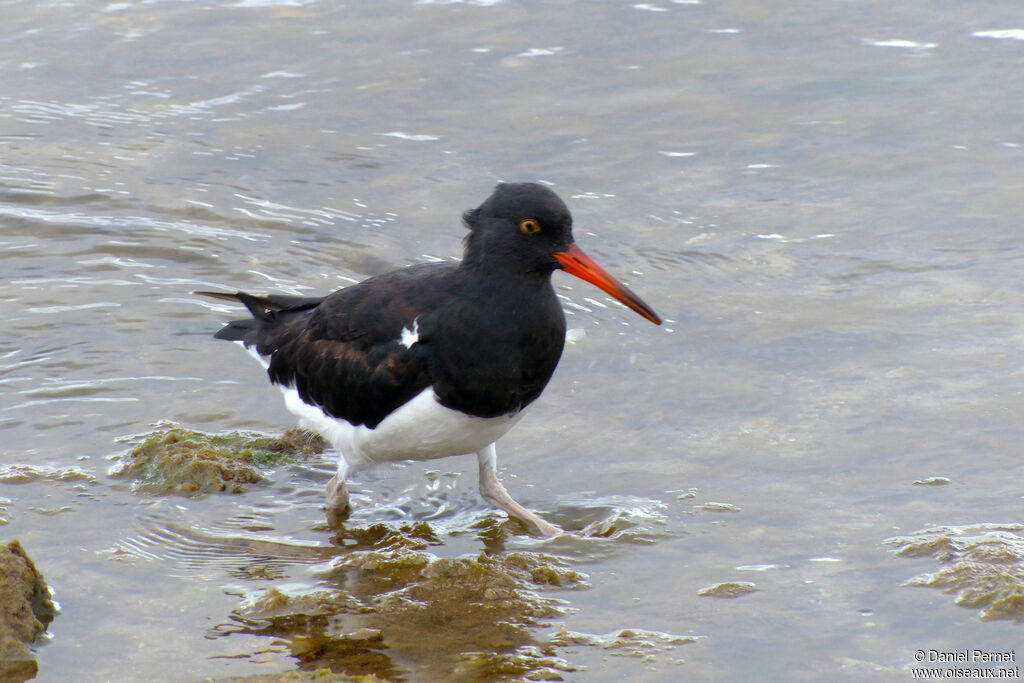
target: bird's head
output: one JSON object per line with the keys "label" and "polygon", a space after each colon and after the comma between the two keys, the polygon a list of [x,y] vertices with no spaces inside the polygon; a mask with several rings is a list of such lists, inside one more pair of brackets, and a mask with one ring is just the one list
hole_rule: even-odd
{"label": "bird's head", "polygon": [[499,183],[488,199],[477,208],[464,212],[463,219],[470,232],[466,240],[464,260],[467,265],[528,273],[549,274],[557,268],[592,283],[653,323],[660,324],[662,320],[647,304],[587,255],[576,245],[572,235],[572,217],[565,203],[548,187],[534,183]]}

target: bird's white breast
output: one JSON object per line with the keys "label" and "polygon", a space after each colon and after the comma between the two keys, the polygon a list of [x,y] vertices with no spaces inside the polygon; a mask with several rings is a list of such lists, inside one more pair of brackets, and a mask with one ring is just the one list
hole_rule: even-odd
{"label": "bird's white breast", "polygon": [[[374,430],[364,426],[355,426],[343,419],[328,416],[318,407],[303,402],[295,388],[281,386],[286,408],[300,419],[303,425],[318,432],[333,444],[353,470],[375,463],[402,460],[423,460],[477,452],[501,437],[520,420],[524,412],[490,418],[476,417],[445,407],[439,403],[432,387],[428,387],[390,414]],[[250,347],[248,351],[266,368],[268,362]]]}
{"label": "bird's white breast", "polygon": [[425,460],[455,455],[474,453],[499,439],[520,419],[523,413],[489,418],[471,416],[441,405],[431,387],[427,387],[416,396],[390,414],[374,429],[363,426],[354,426],[345,420],[328,416],[318,407],[304,403],[294,388],[282,387],[287,408],[301,420],[305,426],[315,430],[332,442],[351,467],[357,469],[373,463],[401,460]]}

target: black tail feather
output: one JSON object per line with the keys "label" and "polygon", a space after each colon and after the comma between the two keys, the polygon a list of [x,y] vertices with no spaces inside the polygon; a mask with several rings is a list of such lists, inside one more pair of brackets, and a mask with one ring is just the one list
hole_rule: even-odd
{"label": "black tail feather", "polygon": [[275,295],[259,296],[241,292],[232,293],[207,291],[195,291],[195,294],[218,299],[242,303],[253,317],[248,319],[230,321],[214,335],[214,338],[231,341],[241,341],[247,346],[256,345],[260,353],[266,355],[273,352],[285,339],[290,337],[295,331],[289,323],[295,321],[295,314],[309,313],[323,301],[323,297],[304,297],[285,295]]}
{"label": "black tail feather", "polygon": [[228,322],[227,324],[214,334],[214,338],[229,341],[241,341],[246,342],[248,335],[256,329],[258,322],[254,319],[247,319]]}

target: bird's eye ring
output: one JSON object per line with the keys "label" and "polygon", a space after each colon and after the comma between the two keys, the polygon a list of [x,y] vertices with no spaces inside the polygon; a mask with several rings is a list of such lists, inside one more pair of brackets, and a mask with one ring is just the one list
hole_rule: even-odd
{"label": "bird's eye ring", "polygon": [[525,234],[534,234],[540,232],[541,226],[538,220],[532,218],[522,219],[519,225],[520,230]]}

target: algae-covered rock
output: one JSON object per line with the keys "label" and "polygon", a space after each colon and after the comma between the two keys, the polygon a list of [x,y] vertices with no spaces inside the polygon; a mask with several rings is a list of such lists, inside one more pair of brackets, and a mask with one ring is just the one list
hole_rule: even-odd
{"label": "algae-covered rock", "polygon": [[698,591],[698,595],[703,596],[726,598],[736,598],[757,591],[755,583],[742,581],[729,581],[712,585],[704,588]]}
{"label": "algae-covered rock", "polygon": [[276,437],[244,432],[211,434],[180,428],[173,428],[145,435],[137,446],[121,457],[120,461],[110,472],[111,476],[132,479],[144,490],[160,493],[176,492],[186,494],[225,492],[237,493],[262,479],[262,469],[306,455],[324,452],[325,444],[319,435],[295,427]]}
{"label": "algae-covered rock", "polygon": [[305,593],[288,594],[276,589],[269,589],[251,597],[234,615],[237,632],[276,636],[278,643],[287,647],[287,652],[298,660],[304,671],[334,671],[353,676],[380,676],[387,680],[394,680],[398,673],[388,655],[380,632],[366,627],[357,627],[347,630],[345,625],[350,622],[338,620],[340,615],[369,613],[373,610],[355,597],[339,591],[316,590]]}
{"label": "algae-covered rock", "polygon": [[425,522],[415,522],[394,527],[381,523],[376,523],[366,527],[342,527],[334,537],[334,543],[349,550],[368,550],[389,551],[402,549],[423,550],[433,545],[441,545],[442,543],[430,525]]}
{"label": "algae-covered rock", "polygon": [[276,588],[270,588],[249,598],[238,613],[245,615],[245,620],[251,624],[260,621],[270,623],[280,619],[278,624],[299,629],[305,629],[322,617],[328,617],[342,613],[363,613],[371,610],[354,597],[338,591],[319,590],[291,595]]}
{"label": "algae-covered rock", "polygon": [[29,646],[43,635],[56,610],[45,582],[17,539],[4,546],[0,546],[0,680],[16,682],[26,680],[36,675],[37,664]]}
{"label": "algae-covered rock", "polygon": [[15,464],[8,464],[0,467],[0,482],[6,483],[19,484],[40,481],[74,482],[78,481],[91,482],[95,480],[94,476],[77,467],[57,467],[41,465]]}
{"label": "algae-covered rock", "polygon": [[320,575],[324,585],[304,593],[289,593],[273,588],[251,596],[232,618],[238,631],[276,637],[306,670],[329,668],[350,675],[374,674],[389,680],[404,680],[411,666],[426,680],[506,680],[512,675],[547,681],[560,672],[573,670],[551,648],[532,639],[531,629],[565,613],[564,602],[543,594],[553,589],[586,587],[586,576],[570,568],[566,560],[535,552],[513,552],[440,559],[425,550],[440,544],[429,524],[420,522],[393,528],[380,524],[341,531],[335,541],[344,549]]}
{"label": "algae-covered rock", "polygon": [[533,681],[565,681],[564,673],[575,672],[576,668],[564,659],[545,652],[545,648],[533,646],[524,646],[512,653],[487,652],[473,652],[463,653],[460,657],[461,661],[455,666],[452,676],[455,680],[476,681],[528,680]]}
{"label": "algae-covered rock", "polygon": [[[584,583],[585,579],[581,574],[562,567],[556,558],[538,553],[514,552],[496,556],[481,554],[475,557],[439,558],[423,563],[416,576],[407,582],[405,586],[381,596],[377,603],[377,610],[393,619],[398,618],[406,626],[418,624],[428,633],[432,623],[457,623],[469,632],[486,635],[497,627],[503,638],[510,625],[516,628],[541,625],[544,619],[564,614],[559,604],[539,593],[538,589],[552,584],[551,575],[558,576],[558,581],[566,585]],[[445,637],[434,635],[435,644],[442,645]],[[460,643],[466,643],[464,630],[460,635]],[[536,573],[542,576],[541,582],[534,579]]]}
{"label": "algae-covered rock", "polygon": [[961,526],[935,527],[885,541],[889,545],[896,546],[896,555],[916,557],[931,555],[945,566],[935,573],[920,575],[909,580],[906,585],[935,587],[955,596],[955,603],[965,607],[978,608],[982,619],[1011,619],[1024,622],[1024,524],[976,524]]}

